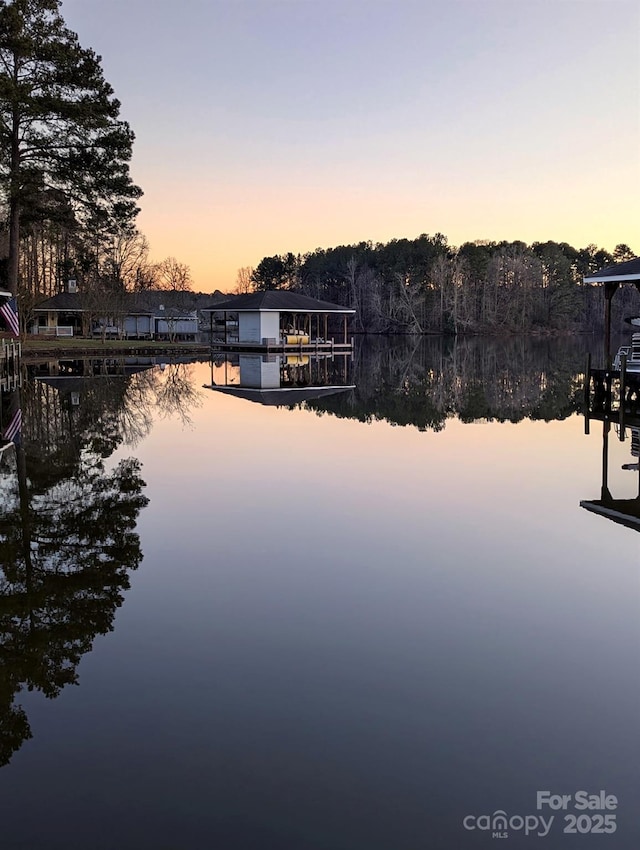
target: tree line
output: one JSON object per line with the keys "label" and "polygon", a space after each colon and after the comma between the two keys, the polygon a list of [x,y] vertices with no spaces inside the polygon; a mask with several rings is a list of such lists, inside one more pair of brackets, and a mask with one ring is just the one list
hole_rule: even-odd
{"label": "tree line", "polygon": [[67,289],[67,281],[73,279],[80,291],[109,293],[127,290],[164,289],[179,291],[192,289],[189,267],[172,257],[158,263],[150,262],[148,241],[135,225],[142,189],[133,182],[130,171],[134,134],[120,115],[120,103],[103,74],[100,56],[80,45],[76,34],[67,28],[60,13],[60,0],[0,0],[0,285],[19,297],[24,308]]}
{"label": "tree line", "polygon": [[[527,243],[520,241],[507,242],[475,241],[452,247],[443,233],[432,236],[424,234],[415,239],[394,239],[384,244],[367,242],[314,251],[303,255],[286,254],[263,258],[255,269],[246,267],[238,271],[236,292],[272,289],[289,289],[344,306],[356,307],[354,331],[377,333],[503,333],[592,330],[602,327],[602,287],[583,284],[583,277],[607,265],[635,257],[633,250],[622,243],[611,253],[593,244],[580,248],[554,241]],[[613,303],[618,312],[640,309],[640,299],[635,289],[626,287]]]}

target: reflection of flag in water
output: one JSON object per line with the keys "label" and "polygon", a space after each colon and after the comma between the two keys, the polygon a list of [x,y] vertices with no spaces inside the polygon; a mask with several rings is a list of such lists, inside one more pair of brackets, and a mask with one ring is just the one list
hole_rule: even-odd
{"label": "reflection of flag in water", "polygon": [[8,327],[14,336],[19,337],[19,324],[17,308],[17,301],[15,297],[13,297],[0,306],[0,315],[2,315]]}
{"label": "reflection of flag in water", "polygon": [[2,431],[2,438],[8,441],[18,442],[22,421],[22,411],[19,407],[14,413],[5,429]]}

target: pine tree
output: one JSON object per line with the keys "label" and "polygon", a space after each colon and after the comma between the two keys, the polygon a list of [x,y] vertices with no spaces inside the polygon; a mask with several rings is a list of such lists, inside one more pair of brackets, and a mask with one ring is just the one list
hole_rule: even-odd
{"label": "pine tree", "polygon": [[92,227],[97,222],[115,231],[132,226],[138,211],[137,201],[143,192],[131,181],[129,169],[134,136],[127,123],[119,118],[120,104],[103,75],[100,56],[80,46],[77,35],[66,27],[60,13],[60,0],[0,0],[0,190],[8,211],[9,237],[8,287],[13,294],[17,294],[19,273],[20,220],[34,195],[34,188],[62,191],[68,199],[81,226]]}

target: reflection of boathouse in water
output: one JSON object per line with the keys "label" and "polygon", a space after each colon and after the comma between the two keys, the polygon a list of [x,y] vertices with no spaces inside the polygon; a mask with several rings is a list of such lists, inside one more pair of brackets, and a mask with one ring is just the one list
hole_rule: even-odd
{"label": "reflection of boathouse in water", "polygon": [[[631,457],[635,460],[621,465],[622,470],[636,477],[636,495],[625,498],[618,498],[613,495],[610,483],[610,445],[611,423],[604,418],[603,425],[602,473],[600,499],[582,500],[580,506],[591,512],[638,531],[640,530],[640,418],[635,416],[633,425],[629,426],[631,437]],[[618,436],[622,441],[625,437],[625,426],[616,426],[618,430]]]}
{"label": "reflection of boathouse in water", "polygon": [[353,389],[354,385],[350,383],[349,369],[350,357],[346,354],[331,356],[318,356],[307,354],[256,354],[243,353],[222,355],[211,362],[211,384],[204,387],[212,390],[267,405],[290,406],[304,401]]}
{"label": "reflection of boathouse in water", "polygon": [[210,314],[210,329],[214,347],[230,349],[277,351],[295,350],[301,351],[351,350],[354,344],[348,337],[348,320],[356,310],[285,290],[268,290],[236,296],[202,311]]}

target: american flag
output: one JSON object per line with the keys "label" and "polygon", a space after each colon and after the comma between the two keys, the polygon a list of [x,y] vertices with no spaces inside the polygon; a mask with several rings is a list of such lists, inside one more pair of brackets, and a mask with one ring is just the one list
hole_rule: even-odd
{"label": "american flag", "polygon": [[14,413],[8,424],[2,433],[2,438],[9,441],[18,442],[18,436],[21,428],[22,420],[22,411],[19,407]]}
{"label": "american flag", "polygon": [[17,301],[15,297],[13,297],[0,306],[0,315],[2,315],[9,328],[14,336],[19,337],[20,333],[19,322],[17,308]]}

